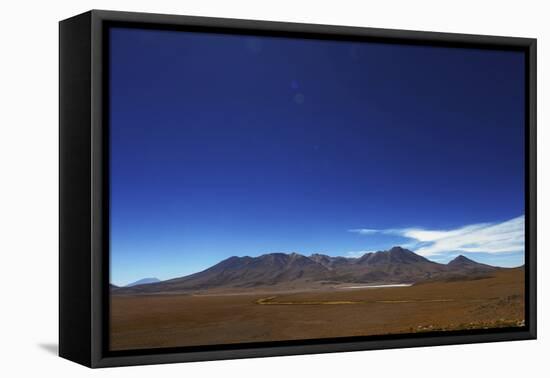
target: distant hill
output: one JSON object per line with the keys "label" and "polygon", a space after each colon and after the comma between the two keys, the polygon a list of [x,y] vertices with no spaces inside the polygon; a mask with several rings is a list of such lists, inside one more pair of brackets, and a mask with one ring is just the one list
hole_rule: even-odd
{"label": "distant hill", "polygon": [[162,282],[157,278],[151,277],[153,278],[144,278],[126,285],[125,287],[131,287],[141,285]]}
{"label": "distant hill", "polygon": [[269,289],[294,290],[355,284],[417,283],[432,280],[441,280],[472,279],[484,277],[499,268],[478,263],[463,256],[459,256],[447,264],[438,264],[401,247],[394,247],[389,250],[367,253],[359,258],[333,257],[321,254],[306,256],[299,254],[271,253],[256,257],[231,257],[201,272],[182,277],[155,283],[137,282],[128,287],[116,289],[117,294],[131,294],[169,292],[192,292],[212,290],[221,291],[237,291],[247,289]]}
{"label": "distant hill", "polygon": [[491,268],[491,266],[489,265],[484,264],[476,262],[462,255],[459,255],[448,263],[447,265],[452,268],[463,269],[480,269]]}

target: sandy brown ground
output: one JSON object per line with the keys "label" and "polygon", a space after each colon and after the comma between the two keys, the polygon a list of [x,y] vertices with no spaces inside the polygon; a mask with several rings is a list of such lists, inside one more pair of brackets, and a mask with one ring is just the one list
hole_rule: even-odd
{"label": "sandy brown ground", "polygon": [[235,295],[203,294],[112,296],[111,305],[111,349],[116,350],[286,340],[418,332],[437,330],[450,330],[520,326],[524,323],[524,269],[507,269],[495,273],[494,277],[468,281],[426,283],[408,287],[365,289],[333,289],[286,293],[247,293]]}

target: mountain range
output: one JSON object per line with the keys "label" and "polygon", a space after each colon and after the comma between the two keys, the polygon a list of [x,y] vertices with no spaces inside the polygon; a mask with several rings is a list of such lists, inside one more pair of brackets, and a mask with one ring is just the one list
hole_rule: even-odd
{"label": "mountain range", "polygon": [[255,257],[230,257],[207,269],[187,276],[153,283],[136,283],[131,286],[112,289],[112,293],[121,294],[173,293],[185,293],[209,291],[239,291],[257,289],[293,290],[338,287],[361,284],[397,284],[402,283],[413,284],[431,280],[451,280],[474,279],[486,277],[499,268],[476,262],[461,255],[446,264],[437,263],[401,247],[394,247],[387,251],[369,252],[358,258],[336,257],[320,254],[306,256],[296,253],[270,253]]}

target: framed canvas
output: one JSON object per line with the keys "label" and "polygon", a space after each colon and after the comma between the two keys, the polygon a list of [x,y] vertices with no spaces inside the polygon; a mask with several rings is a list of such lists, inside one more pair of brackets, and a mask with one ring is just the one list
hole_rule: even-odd
{"label": "framed canvas", "polygon": [[94,10],[60,22],[60,356],[88,366],[99,367],[530,339],[536,338],[536,39],[102,11]]}

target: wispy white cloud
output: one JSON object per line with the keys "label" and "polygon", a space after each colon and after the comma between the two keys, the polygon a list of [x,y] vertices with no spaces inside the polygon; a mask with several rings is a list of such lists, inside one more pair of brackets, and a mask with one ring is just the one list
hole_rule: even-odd
{"label": "wispy white cloud", "polygon": [[400,236],[411,239],[407,246],[422,256],[430,256],[442,254],[461,252],[472,253],[479,252],[493,254],[519,252],[524,252],[525,221],[523,215],[504,222],[482,223],[467,225],[452,230],[438,230],[418,228],[388,229],[377,230],[371,229],[353,229],[348,231],[364,235],[380,233]]}
{"label": "wispy white cloud", "polygon": [[373,234],[383,232],[386,230],[368,229],[363,228],[359,229],[351,229],[347,231],[357,233],[363,235]]}

